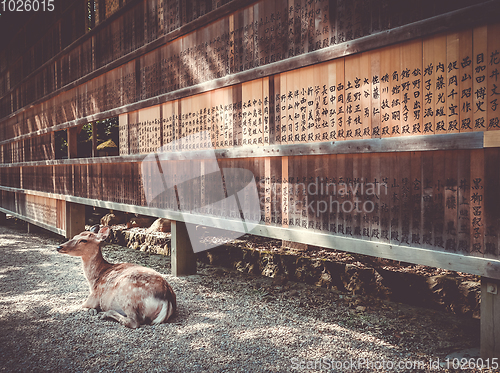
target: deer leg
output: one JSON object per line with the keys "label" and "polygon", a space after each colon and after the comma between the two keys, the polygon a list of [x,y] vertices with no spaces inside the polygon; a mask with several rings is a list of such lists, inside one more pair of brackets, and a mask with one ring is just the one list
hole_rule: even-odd
{"label": "deer leg", "polygon": [[93,316],[97,315],[98,312],[100,307],[99,308],[99,303],[98,299],[91,294],[87,299],[82,305],[82,308],[89,308],[89,313]]}
{"label": "deer leg", "polygon": [[109,310],[105,312],[99,317],[104,318],[111,318],[117,321],[123,325],[130,328],[136,328],[140,326],[140,323],[134,318],[124,316],[118,312],[114,310]]}

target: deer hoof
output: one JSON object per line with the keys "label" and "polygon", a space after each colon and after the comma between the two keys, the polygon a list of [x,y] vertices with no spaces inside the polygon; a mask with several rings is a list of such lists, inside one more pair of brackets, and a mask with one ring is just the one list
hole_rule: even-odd
{"label": "deer hoof", "polygon": [[88,311],[91,316],[96,316],[98,313],[97,309],[92,308],[91,307]]}

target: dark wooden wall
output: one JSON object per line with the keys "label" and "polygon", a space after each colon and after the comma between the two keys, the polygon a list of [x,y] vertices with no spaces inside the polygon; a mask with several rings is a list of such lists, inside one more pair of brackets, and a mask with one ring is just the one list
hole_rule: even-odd
{"label": "dark wooden wall", "polygon": [[[200,173],[205,161],[196,161],[215,150],[220,169],[250,169],[258,185],[261,211],[248,218],[270,229],[257,234],[296,237],[297,232],[308,232],[302,237],[341,237],[372,245],[356,251],[388,257],[377,247],[394,247],[464,255],[485,260],[469,270],[482,275],[494,264],[489,277],[498,277],[500,220],[498,161],[500,143],[498,69],[500,62],[499,1],[415,1],[408,4],[389,0],[197,1],[96,1],[70,1],[53,16],[20,25],[14,37],[0,51],[0,170],[1,208],[22,215],[51,198],[141,212],[192,210],[203,200],[204,190],[195,183],[189,200],[181,200],[168,193],[151,201],[144,158],[163,146],[162,163],[181,179],[190,169]],[[54,132],[113,116],[119,116],[119,157],[56,160]],[[208,206],[197,213],[206,225],[206,216],[229,220],[238,218],[238,211],[225,211]],[[56,204],[44,214],[49,217],[62,206]],[[29,195],[47,199],[26,202]],[[33,36],[33,23],[42,31]],[[421,262],[417,253],[409,261]],[[365,210],[348,209],[363,204]]]}

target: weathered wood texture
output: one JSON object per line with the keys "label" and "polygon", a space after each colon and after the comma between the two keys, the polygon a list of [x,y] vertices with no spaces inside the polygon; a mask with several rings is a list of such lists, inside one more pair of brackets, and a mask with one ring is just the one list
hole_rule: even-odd
{"label": "weathered wood texture", "polygon": [[500,346],[498,338],[500,334],[500,326],[498,322],[498,315],[500,312],[500,294],[499,290],[500,286],[500,281],[497,279],[492,279],[483,277],[481,280],[481,355],[484,359],[499,356],[500,352]]}
{"label": "weathered wood texture", "polygon": [[[498,284],[500,277],[500,177],[498,171],[500,157],[498,69],[500,65],[500,0],[480,1],[293,0],[268,1],[244,0],[197,1],[185,0],[94,0],[56,2],[58,10],[13,27],[0,25],[0,36],[15,31],[11,41],[0,40],[0,213],[8,213],[69,237],[82,228],[85,204],[173,219],[172,270],[176,275],[196,272],[187,223],[274,238],[478,274]],[[93,125],[92,158],[76,159],[78,132],[85,123],[118,116],[119,156],[97,158],[97,128]],[[489,358],[498,353],[498,296],[486,295],[482,304],[482,355]],[[65,160],[56,141],[56,131],[66,130],[70,149]]]}
{"label": "weathered wood texture", "polygon": [[[231,219],[237,218],[252,196],[244,193],[238,209],[226,200],[244,180],[232,177],[235,169],[248,170],[257,181],[258,205],[246,218],[269,227],[301,231],[391,245],[499,259],[499,203],[495,192],[500,186],[494,169],[499,156],[497,132],[500,128],[496,97],[500,44],[497,24],[475,24],[471,27],[458,27],[466,9],[451,13],[455,21],[446,32],[430,35],[419,31],[397,44],[377,33],[442,14],[456,8],[428,9],[426,2],[414,2],[412,10],[374,1],[259,2],[238,1],[212,3],[150,0],[129,2],[101,1],[87,20],[88,31],[66,35],[49,59],[41,58],[41,69],[31,65],[15,73],[16,61],[25,61],[24,51],[5,63],[0,116],[5,116],[0,125],[2,208],[23,215],[29,191],[40,192],[39,198],[57,196],[122,205],[132,210],[136,207]],[[77,126],[110,113],[119,114],[119,157],[72,159],[78,152],[70,149],[68,160],[56,160],[54,131],[70,127],[69,143],[74,143]],[[353,49],[344,57],[339,46],[359,42],[362,54]],[[479,9],[498,9],[498,2],[492,1],[470,8],[471,15]],[[89,10],[70,6],[63,13],[75,17]],[[378,41],[372,45],[362,44],[366,36]],[[36,52],[23,43],[29,56]],[[60,33],[66,26],[59,24],[54,30]]]}
{"label": "weathered wood texture", "polygon": [[[288,157],[271,162],[271,158],[235,159],[218,159],[219,169],[245,169],[251,171],[256,180],[261,206],[251,219],[275,226],[285,226],[291,229],[302,228],[321,233],[430,249],[499,259],[498,227],[500,200],[496,193],[500,188],[500,179],[492,174],[496,173],[496,162],[500,157],[500,148],[487,149],[363,154],[300,156]],[[194,177],[208,160],[160,160],[153,157],[134,163],[108,163],[0,168],[0,182],[3,187],[23,189],[168,210],[177,210],[178,204],[184,212],[203,207],[204,193],[208,193]],[[175,193],[168,197],[170,185],[177,179],[182,183],[187,200],[175,202]],[[225,209],[224,205],[213,205],[207,215],[234,218],[234,211]],[[235,181],[226,176],[220,190],[233,190]],[[2,207],[9,209],[12,199],[2,199]],[[167,184],[161,185],[162,172],[167,173]],[[165,192],[161,199],[155,198]],[[203,185],[210,184],[206,179]]]}
{"label": "weathered wood texture", "polygon": [[[492,25],[458,33],[447,33],[323,63],[184,98],[161,105],[122,114],[120,154],[144,154],[181,136],[202,131],[212,132],[210,145],[216,148],[228,148],[247,145],[292,144],[359,139],[441,134],[474,131],[492,131],[500,129],[495,81],[500,60],[496,54],[500,49],[500,41],[493,36],[499,26]],[[48,159],[52,157],[48,135],[34,135],[49,130],[54,124],[70,126],[80,122],[77,118],[86,117],[129,105],[135,101],[155,97],[170,89],[164,87],[171,79],[165,79],[164,71],[180,80],[174,84],[173,90],[189,85],[190,77],[182,77],[181,71],[194,71],[204,65],[203,58],[189,57],[186,61],[170,62],[161,56],[170,54],[167,49],[176,47],[170,44],[139,59],[134,67],[127,64],[49,101],[47,109],[31,116],[20,115],[3,122],[3,129],[19,140],[3,140],[3,163]],[[476,32],[479,38],[491,37],[483,49],[471,48]],[[31,143],[45,146],[36,155],[22,150],[34,147]],[[207,146],[195,142],[184,150],[191,150]],[[181,50],[187,42],[187,37],[176,42]],[[141,130],[149,135],[142,138],[143,145],[138,143]],[[49,110],[52,104],[58,110]]]}
{"label": "weathered wood texture", "polygon": [[66,216],[66,201],[63,199],[57,199],[41,196],[19,193],[3,190],[0,193],[1,202],[0,207],[1,212],[7,213],[55,232],[59,234],[65,235],[67,225]]}
{"label": "weathered wood texture", "polygon": [[[316,60],[303,59],[299,65],[310,64],[341,56],[346,53],[354,53],[397,41],[377,32],[384,30],[396,30],[402,25],[459,8],[457,17],[444,15],[441,23],[433,26],[438,30],[446,26],[460,29],[475,14],[486,19],[498,9],[498,2],[492,1],[479,5],[474,2],[457,5],[453,2],[439,9],[433,6],[430,12],[417,11],[409,16],[407,8],[394,4],[386,10],[379,8],[378,1],[330,2],[323,0],[316,2],[313,8],[307,1],[294,2],[290,7],[285,3],[277,3],[274,8],[265,6],[260,1],[249,7],[249,1],[236,0],[226,4],[216,2],[225,12],[214,10],[203,16],[204,22],[194,29],[185,27],[203,12],[194,8],[187,10],[183,21],[182,12],[186,4],[176,1],[162,2],[163,12],[158,13],[160,2],[131,2],[110,19],[78,39],[66,49],[56,48],[58,57],[25,77],[13,72],[24,60],[31,61],[36,48],[44,39],[31,48],[14,62],[9,59],[8,67],[3,73],[5,90],[0,91],[0,117],[23,113],[18,130],[4,124],[0,130],[0,138],[6,139],[100,113],[126,104],[118,93],[126,88],[122,78],[133,79],[126,84],[127,89],[134,87],[132,96],[128,95],[133,103],[162,94],[269,65],[271,71],[259,70],[258,74],[271,75],[273,62],[282,61],[281,71],[298,67],[294,63],[299,57],[316,56]],[[342,50],[334,47],[341,45],[349,49],[349,43],[361,42],[369,35],[376,35],[376,39],[365,45],[359,45],[357,50]],[[186,29],[181,33],[167,34],[165,23],[166,9],[174,15],[172,19],[174,30]],[[46,38],[61,38],[60,35],[80,35],[81,31],[66,32],[62,24],[53,27],[57,35],[47,34]],[[419,27],[406,30],[405,39],[413,38],[425,33]],[[85,15],[84,8],[76,6],[70,16],[76,19]],[[372,13],[369,22],[353,12]],[[422,1],[414,5],[416,9],[425,10],[429,5]],[[322,50],[335,52],[331,55],[318,56],[314,53]],[[152,48],[140,49],[154,41],[162,40]],[[125,67],[132,62],[134,68],[124,73]],[[474,4],[473,10],[464,10],[464,6]],[[345,12],[354,19],[350,22],[346,21]],[[74,27],[83,28],[76,22]]]}

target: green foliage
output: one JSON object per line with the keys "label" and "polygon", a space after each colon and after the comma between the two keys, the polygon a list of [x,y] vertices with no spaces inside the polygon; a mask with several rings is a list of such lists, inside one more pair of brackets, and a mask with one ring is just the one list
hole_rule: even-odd
{"label": "green foliage", "polygon": [[[109,118],[91,123],[84,124],[77,136],[77,140],[78,158],[87,158],[92,156],[92,127],[95,126],[95,129],[97,141],[97,145],[110,139],[118,146],[119,136],[118,117]],[[58,159],[67,158],[68,151],[67,134],[67,130],[62,130],[55,133],[56,158]]]}
{"label": "green foliage", "polygon": [[61,130],[63,131],[59,131],[55,132],[55,157],[56,159],[60,159],[67,158],[68,150],[67,151],[68,146],[67,139],[67,130]]}

